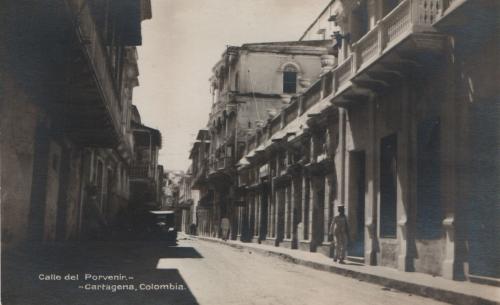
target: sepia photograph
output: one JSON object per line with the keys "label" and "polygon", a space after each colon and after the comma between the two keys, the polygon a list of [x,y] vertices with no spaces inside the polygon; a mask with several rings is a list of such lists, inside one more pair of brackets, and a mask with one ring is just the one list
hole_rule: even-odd
{"label": "sepia photograph", "polygon": [[246,305],[500,305],[500,0],[0,0],[0,141],[1,305]]}

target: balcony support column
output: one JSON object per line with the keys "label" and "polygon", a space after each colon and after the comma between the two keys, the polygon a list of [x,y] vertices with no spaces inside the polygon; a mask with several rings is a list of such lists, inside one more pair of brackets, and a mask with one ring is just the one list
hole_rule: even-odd
{"label": "balcony support column", "polygon": [[398,175],[400,178],[397,184],[397,237],[400,248],[398,259],[398,269],[401,271],[414,271],[413,260],[409,247],[413,240],[413,227],[411,219],[413,219],[412,214],[412,202],[415,183],[411,174],[417,171],[413,170],[414,150],[415,145],[412,140],[417,138],[413,133],[414,118],[412,105],[416,102],[407,85],[402,88],[403,95],[402,98],[401,119],[402,125],[398,137]]}
{"label": "balcony support column", "polygon": [[365,262],[370,265],[377,265],[377,236],[376,232],[377,222],[377,201],[378,193],[377,191],[379,178],[378,173],[378,148],[376,136],[376,112],[375,100],[372,100],[367,103],[368,107],[368,137],[369,141],[366,152],[366,172],[367,194],[365,198],[365,239],[364,243],[365,247],[364,252]]}
{"label": "balcony support column", "polygon": [[346,185],[345,178],[345,171],[346,163],[345,165],[346,145],[346,112],[344,108],[339,108],[339,146],[338,148],[339,154],[336,154],[336,159],[338,166],[335,167],[339,169],[338,177],[340,177],[339,182],[339,204],[344,206],[345,200],[345,189]]}
{"label": "balcony support column", "polygon": [[306,231],[306,219],[308,216],[306,213],[306,206],[308,199],[308,186],[309,188],[308,181],[308,177],[304,174],[302,177],[301,208],[301,221],[299,225],[298,232],[298,241],[300,241],[307,240]]}
{"label": "balcony support column", "polygon": [[283,238],[287,240],[290,234],[290,228],[289,230],[290,225],[290,221],[289,217],[290,213],[290,197],[289,199],[290,186],[286,186],[285,191],[285,199],[284,218],[284,234]]}
{"label": "balcony support column", "polygon": [[302,208],[301,199],[301,194],[300,190],[301,186],[301,180],[300,175],[296,177],[292,177],[291,186],[291,209],[292,213],[291,220],[292,248],[297,248],[298,236],[298,229],[297,227],[301,220],[301,215],[300,213]]}
{"label": "balcony support column", "polygon": [[310,243],[311,250],[315,249],[315,245],[313,249],[313,226],[314,218],[315,200],[315,196],[316,192],[314,188],[313,178],[312,176],[307,180],[309,180],[308,187],[308,200],[309,204],[308,215],[305,217],[308,217],[308,227],[307,234],[308,238],[306,238],[310,241],[311,245]]}
{"label": "balcony support column", "polygon": [[323,232],[324,232],[323,242],[328,242],[329,240],[329,235],[330,217],[333,199],[331,195],[332,195],[332,188],[333,174],[330,174],[325,176],[324,183],[325,183],[324,188],[324,196],[325,194],[324,203],[324,228]]}
{"label": "balcony support column", "polygon": [[440,157],[442,161],[441,169],[442,197],[444,216],[442,223],[445,234],[445,253],[442,268],[442,277],[455,280],[464,278],[464,267],[463,263],[464,255],[458,250],[466,247],[460,244],[464,239],[463,225],[463,216],[459,214],[465,209],[460,208],[462,198],[466,197],[466,187],[461,188],[457,187],[464,184],[461,175],[462,173],[456,164],[464,164],[469,158],[464,158],[465,147],[471,147],[468,145],[461,145],[462,138],[467,138],[463,132],[457,132],[464,123],[463,109],[467,109],[468,102],[461,98],[457,98],[455,91],[459,86],[455,80],[461,78],[453,60],[453,41],[448,41],[446,59],[448,62],[446,64],[447,69],[446,74],[444,102],[442,104],[442,149]]}

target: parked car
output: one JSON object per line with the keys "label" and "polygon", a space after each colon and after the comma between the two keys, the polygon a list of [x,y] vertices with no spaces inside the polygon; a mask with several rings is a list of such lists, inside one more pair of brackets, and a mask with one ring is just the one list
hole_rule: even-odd
{"label": "parked car", "polygon": [[149,238],[156,240],[166,241],[170,243],[176,244],[177,238],[177,231],[175,228],[175,215],[174,211],[156,211],[150,210],[148,214],[148,221],[147,228]]}

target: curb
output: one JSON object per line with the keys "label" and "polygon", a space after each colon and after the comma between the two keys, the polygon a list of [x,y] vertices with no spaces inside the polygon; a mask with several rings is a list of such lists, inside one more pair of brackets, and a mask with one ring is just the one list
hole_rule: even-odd
{"label": "curb", "polygon": [[296,264],[318,270],[325,271],[356,279],[362,281],[383,286],[403,292],[430,298],[438,301],[450,303],[456,305],[500,305],[500,303],[495,301],[476,296],[469,295],[434,287],[411,283],[395,279],[346,269],[340,267],[309,261],[291,256],[292,255],[281,253],[276,251],[259,249],[240,244],[230,243],[201,236],[195,236],[189,235],[190,237],[205,241],[221,244],[242,250],[246,249],[262,255],[276,257],[287,262]]}

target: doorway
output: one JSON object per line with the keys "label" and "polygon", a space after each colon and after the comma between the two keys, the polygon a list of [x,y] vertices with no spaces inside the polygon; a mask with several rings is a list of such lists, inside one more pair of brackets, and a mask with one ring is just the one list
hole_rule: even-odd
{"label": "doorway", "polygon": [[267,235],[268,213],[268,204],[269,192],[268,188],[265,184],[262,189],[262,191],[260,195],[260,205],[261,203],[260,210],[261,211],[260,218],[260,227],[259,234],[260,232],[259,240],[265,240]]}
{"label": "doorway", "polygon": [[322,244],[324,237],[324,219],[325,189],[324,176],[312,178],[312,183],[313,200],[313,227],[312,225],[313,230],[312,234],[313,238],[312,245],[313,249]]}
{"label": "doorway", "polygon": [[500,263],[498,259],[498,253],[500,253],[500,223],[497,218],[500,213],[500,197],[498,192],[500,185],[500,156],[498,152],[500,148],[500,141],[498,136],[493,136],[500,128],[500,124],[498,118],[500,114],[500,106],[495,99],[479,101],[472,109],[471,129],[470,178],[470,195],[465,211],[467,233],[469,274],[488,277],[500,278]]}
{"label": "doorway", "polygon": [[40,241],[43,239],[45,220],[47,186],[47,184],[49,157],[49,131],[45,126],[39,125],[36,130],[34,146],[33,175],[32,180],[29,225],[29,239],[36,241]]}
{"label": "doorway", "polygon": [[364,232],[365,214],[365,151],[351,151],[349,154],[349,163],[350,167],[349,172],[349,205],[348,209],[350,224],[350,235],[352,241],[349,248],[349,256],[364,257],[364,242],[365,236]]}

